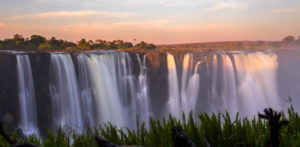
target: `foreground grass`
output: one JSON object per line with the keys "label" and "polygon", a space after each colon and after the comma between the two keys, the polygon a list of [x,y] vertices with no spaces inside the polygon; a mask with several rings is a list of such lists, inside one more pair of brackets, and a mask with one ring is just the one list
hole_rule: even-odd
{"label": "foreground grass", "polygon": [[[49,130],[47,137],[43,139],[40,139],[33,135],[25,137],[19,137],[16,132],[10,137],[17,142],[26,142],[45,147],[88,147],[97,146],[97,145],[94,139],[95,136],[100,136],[108,140],[113,143],[120,145],[137,145],[155,147],[172,147],[172,132],[171,130],[172,126],[181,126],[193,142],[198,146],[206,146],[207,142],[213,147],[240,147],[261,146],[265,146],[269,131],[269,127],[267,122],[258,118],[254,118],[250,120],[247,118],[239,118],[238,113],[233,121],[231,119],[228,113],[222,114],[221,113],[209,115],[205,113],[200,113],[197,118],[197,123],[193,118],[191,112],[187,118],[184,114],[180,120],[170,115],[167,119],[160,120],[150,119],[149,126],[147,129],[144,123],[137,122],[137,129],[121,128],[109,123],[100,127],[89,129],[88,128],[84,134],[79,134],[74,131],[70,132],[64,132],[61,128],[55,133],[51,133]],[[298,113],[294,111],[293,107],[289,108],[286,117],[283,113],[282,119],[290,122],[281,132],[281,141],[280,146],[285,147],[287,146],[292,147],[300,146],[300,119]],[[0,146],[7,146],[9,145],[1,135],[0,138]]]}

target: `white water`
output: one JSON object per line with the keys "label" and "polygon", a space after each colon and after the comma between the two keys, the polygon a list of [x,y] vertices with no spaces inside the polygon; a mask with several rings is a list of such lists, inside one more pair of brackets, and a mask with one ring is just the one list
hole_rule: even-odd
{"label": "white water", "polygon": [[[204,58],[207,63],[206,66],[208,67],[212,66],[210,74],[208,71],[208,79],[211,83],[211,87],[207,85],[209,83],[202,83],[205,84],[202,88],[209,92],[208,95],[208,99],[209,109],[214,112],[222,112],[227,111],[231,114],[235,114],[239,112],[244,116],[253,116],[267,107],[271,107],[277,109],[281,109],[279,102],[277,84],[277,56],[273,53],[265,53],[261,52],[249,53],[248,54],[241,52],[241,53],[232,55],[232,59],[229,55],[223,53],[215,54],[210,57],[212,64],[208,64],[208,58]],[[188,113],[191,111],[195,111],[197,107],[197,100],[201,97],[201,93],[199,96],[200,78],[200,74],[196,72],[202,62],[198,60],[195,66],[193,64],[193,54],[188,54],[184,55],[181,79],[181,86],[178,81],[178,73],[173,55],[169,54],[167,56],[168,65],[169,91],[169,99],[167,112],[171,112],[175,116],[179,117],[182,112]],[[193,73],[193,68],[195,69]]]}
{"label": "white water", "polygon": [[[82,132],[85,125],[94,126],[109,122],[117,125],[121,127],[126,126],[134,128],[136,121],[136,115],[138,115],[140,121],[145,121],[148,126],[149,116],[154,116],[152,109],[157,109],[165,118],[169,112],[177,117],[181,117],[182,112],[188,113],[193,110],[196,115],[201,109],[208,112],[215,112],[227,110],[230,114],[240,113],[244,116],[252,116],[266,107],[280,108],[279,100],[277,92],[277,84],[276,75],[278,66],[277,57],[274,53],[257,52],[249,53],[226,53],[224,52],[209,54],[200,59],[196,58],[196,54],[188,53],[183,56],[182,65],[178,67],[179,61],[176,61],[172,54],[167,53],[167,66],[166,73],[159,73],[162,75],[166,74],[168,90],[168,98],[164,108],[151,105],[154,100],[163,102],[163,99],[150,97],[150,84],[157,82],[156,79],[148,79],[148,72],[146,55],[131,55],[127,53],[118,52],[101,54],[95,53],[81,53],[75,54],[73,60],[70,53],[51,53],[50,58],[50,80],[51,108],[53,112],[52,118],[53,122],[53,128],[57,128],[60,125],[77,129],[77,131]],[[21,117],[20,126],[27,132],[37,132],[37,121],[33,81],[29,59],[27,55],[17,55]],[[137,62],[134,66],[134,58]],[[159,93],[165,91],[155,91]]]}
{"label": "white water", "polygon": [[120,53],[116,54],[112,53],[110,54],[81,54],[77,56],[78,66],[79,88],[81,92],[82,109],[87,117],[90,126],[97,125],[104,123],[110,122],[119,126],[124,126],[135,127],[136,115],[140,116],[138,120],[147,122],[151,114],[150,101],[148,91],[146,61],[146,56],[141,60],[137,54],[137,58],[140,71],[137,77],[133,74],[131,57],[126,53]]}
{"label": "white water", "polygon": [[84,123],[89,126],[95,126],[95,122],[96,123],[94,118],[96,117],[94,105],[95,100],[93,94],[93,89],[91,83],[93,79],[89,76],[89,58],[85,56],[87,55],[81,54],[80,53],[77,57],[78,69],[78,81],[80,97],[80,101],[82,108],[82,115]]}
{"label": "white water", "polygon": [[137,97],[138,105],[135,107],[138,107],[138,113],[136,112],[139,117],[140,121],[144,121],[148,127],[149,119],[152,114],[152,112],[150,108],[150,104],[151,104],[148,91],[149,91],[148,87],[147,76],[146,57],[146,55],[144,55],[142,61],[140,58],[137,53],[137,57],[139,64],[140,72],[138,77],[137,90],[136,95],[137,93]]}
{"label": "white water", "polygon": [[50,92],[52,99],[52,106],[54,122],[56,125],[56,127],[60,125],[63,127],[67,127],[76,128],[80,132],[82,127],[83,129],[84,123],[82,115],[81,104],[78,85],[76,74],[73,62],[71,58],[70,54],[59,54],[54,53],[51,54],[50,73]]}
{"label": "white water", "polygon": [[34,84],[31,67],[30,61],[28,55],[24,54],[18,54],[20,55],[16,55],[17,61],[18,81],[19,95],[20,115],[20,126],[23,130],[23,133],[27,135],[32,134],[34,134],[39,135],[37,119],[36,102]]}
{"label": "white water", "polygon": [[236,88],[237,90],[236,84],[234,66],[231,60],[228,55],[221,55],[221,57],[223,65],[223,74],[222,78],[223,82],[221,95],[221,99],[223,106],[223,111],[226,110],[231,114],[236,114],[238,111],[238,104],[237,95]]}
{"label": "white water", "polygon": [[240,104],[243,111],[247,116],[251,116],[255,115],[258,111],[262,111],[265,107],[272,107],[276,109],[280,108],[277,85],[276,75],[278,66],[277,57],[274,53],[269,53],[267,54],[259,52],[258,53],[246,54],[235,54],[234,58],[236,66],[238,83],[237,92],[241,102]]}
{"label": "white water", "polygon": [[175,61],[173,55],[172,55],[168,53],[167,55],[168,73],[169,94],[169,99],[167,107],[168,107],[167,113],[173,113],[171,114],[177,117],[180,117],[182,112],[181,102],[179,94],[179,90],[178,87],[179,87],[178,83],[177,70]]}

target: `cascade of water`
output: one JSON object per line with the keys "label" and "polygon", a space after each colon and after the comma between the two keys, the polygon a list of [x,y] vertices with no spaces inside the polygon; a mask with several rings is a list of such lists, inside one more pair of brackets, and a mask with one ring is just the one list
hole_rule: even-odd
{"label": "cascade of water", "polygon": [[32,73],[30,61],[28,55],[22,54],[18,54],[20,55],[16,55],[17,61],[18,81],[19,95],[20,115],[21,119],[20,120],[20,126],[23,130],[24,134],[28,135],[30,134],[34,134],[39,135],[38,127],[37,122],[37,116],[36,105],[35,92]]}
{"label": "cascade of water", "polygon": [[176,64],[174,58],[172,54],[167,53],[167,57],[168,73],[169,94],[168,107],[168,111],[166,112],[173,113],[171,114],[177,117],[180,117],[182,112],[181,107],[180,95],[179,95],[177,71]]}
{"label": "cascade of water", "polygon": [[73,62],[71,58],[70,54],[61,54],[51,53],[50,76],[50,92],[52,100],[53,108],[54,119],[56,127],[60,125],[63,127],[79,128],[76,130],[81,131],[84,125],[82,114],[78,84],[76,74]]}
{"label": "cascade of water", "polygon": [[169,78],[169,102],[170,112],[179,118],[183,110],[187,115],[190,111],[194,111],[196,107],[196,102],[198,97],[200,82],[200,77],[198,71],[198,66],[199,66],[201,62],[199,60],[196,64],[194,68],[193,63],[193,55],[191,54],[185,54],[183,60],[181,80],[181,86],[180,84],[181,89],[179,89],[177,74],[176,63],[175,65],[174,57],[170,54],[168,54],[167,57],[168,64]]}
{"label": "cascade of water", "polygon": [[183,61],[182,75],[181,79],[181,96],[182,108],[186,115],[187,114],[191,111],[194,111],[195,109],[195,105],[197,100],[199,87],[200,79],[199,75],[197,71],[199,64],[200,66],[200,61],[198,61],[195,67],[195,69],[193,72],[193,55],[191,54],[185,54]]}
{"label": "cascade of water", "polygon": [[133,127],[135,126],[133,122],[137,121],[135,116],[138,112],[137,108],[138,106],[136,98],[136,90],[137,88],[135,83],[136,79],[136,78],[132,70],[132,61],[130,55],[127,53],[122,52],[117,54],[113,54],[113,56],[116,61],[116,65],[117,70],[114,76],[116,76],[117,80],[119,101],[122,101],[122,105],[123,109],[122,115],[124,116],[125,122],[128,127]]}
{"label": "cascade of water", "polygon": [[224,54],[223,54],[219,56],[221,57],[223,67],[222,68],[222,85],[221,98],[222,108],[223,110],[227,110],[230,114],[236,114],[238,111],[237,93],[236,90],[236,83],[234,69],[232,62],[229,56]]}
{"label": "cascade of water", "polygon": [[217,55],[213,55],[213,61],[211,67],[212,65],[212,86],[210,90],[208,91],[211,91],[210,100],[209,104],[212,105],[212,111],[215,112],[219,111],[220,110],[219,103],[218,104],[219,100],[218,89],[217,90],[218,82],[217,84],[218,80],[218,75],[219,71],[218,64],[218,57]]}
{"label": "cascade of water", "polygon": [[[200,74],[198,72],[199,65],[202,63],[199,60],[196,64],[195,69],[192,74],[189,78],[186,89],[185,90],[186,96],[181,98],[186,100],[183,101],[183,109],[185,113],[186,114],[187,114],[191,111],[195,111],[196,109],[196,103],[198,98],[200,83]],[[192,72],[192,69],[191,70]]]}
{"label": "cascade of water", "polygon": [[[85,76],[82,78],[79,75],[79,80],[81,79],[89,79],[85,77],[88,77],[93,80],[88,80],[90,85],[86,85],[85,87],[90,87],[96,102],[96,107],[98,116],[98,120],[96,120],[96,124],[108,122],[112,122],[121,125],[125,125],[129,127],[133,127],[135,126],[133,122],[136,122],[136,115],[138,115],[141,121],[147,121],[150,115],[148,92],[146,70],[146,59],[145,55],[142,62],[138,55],[137,58],[140,68],[140,72],[138,77],[136,78],[133,72],[132,66],[132,62],[131,58],[128,53],[114,53],[110,54],[104,54],[96,55],[98,54],[82,55],[77,56],[79,62],[84,62],[85,66],[79,64],[79,69],[85,68],[84,73],[80,74],[81,70],[79,70],[79,74],[80,75]],[[78,87],[83,87],[79,81],[80,86]]]}
{"label": "cascade of water", "polygon": [[117,72],[116,61],[113,54],[100,54],[102,55],[95,54],[91,54],[89,60],[88,65],[90,75],[92,80],[91,85],[96,102],[96,106],[98,118],[97,122],[102,123],[111,122],[120,126],[126,125],[123,111],[124,113],[124,108],[121,103],[119,95],[117,76]]}
{"label": "cascade of water", "polygon": [[[273,53],[266,53],[258,52],[247,54],[243,53],[233,54],[231,59],[229,54],[224,54],[223,52],[218,54],[213,54],[211,58],[212,62],[207,64],[207,69],[211,69],[211,74],[209,74],[209,82],[211,82],[211,86],[204,86],[205,90],[210,92],[208,95],[208,104],[210,105],[209,109],[215,112],[227,110],[230,114],[235,114],[236,112],[240,112],[244,115],[251,116],[255,115],[258,110],[261,110],[266,107],[270,107],[279,108],[276,80],[277,56]],[[168,106],[171,113],[178,117],[182,112],[189,113],[190,110],[196,111],[196,103],[199,98],[200,77],[200,73],[197,72],[198,67],[201,63],[200,61],[193,67],[193,54],[186,54],[183,59],[183,65],[180,85],[179,86],[176,66],[173,55],[167,54],[169,77],[169,99]]]}
{"label": "cascade of water", "polygon": [[88,66],[89,58],[88,60],[89,57],[83,54],[79,54],[77,57],[78,69],[78,81],[80,93],[80,100],[82,108],[82,114],[84,123],[89,125],[91,127],[95,126],[95,122],[96,124],[94,117],[95,117],[94,106],[95,98],[94,100],[93,91],[91,85],[91,81],[94,79],[91,79]]}
{"label": "cascade of water", "polygon": [[278,65],[277,60],[277,56],[273,53],[269,53],[255,52],[257,53],[243,54],[233,54],[234,57],[236,68],[238,80],[238,95],[241,102],[242,107],[244,111],[246,116],[253,116],[257,111],[261,111],[267,107],[280,108],[279,101],[277,92],[276,77],[276,72]]}
{"label": "cascade of water", "polygon": [[[90,53],[84,53],[76,54],[77,75],[72,59],[69,53],[51,53],[50,72],[50,92],[52,100],[53,119],[55,122],[55,128],[59,125],[76,128],[81,131],[84,125],[94,126],[103,123],[111,122],[119,126],[135,127],[136,115],[138,115],[140,120],[147,123],[149,118],[152,114],[151,108],[151,104],[155,99],[150,99],[149,88],[149,84],[147,75],[146,56],[141,56],[136,53],[136,57],[132,56],[128,53],[120,52],[111,52],[106,54]],[[181,117],[182,112],[188,113],[199,109],[196,103],[200,104],[204,94],[203,104],[208,104],[206,111],[221,111],[228,110],[230,114],[234,114],[238,112],[248,116],[252,116],[266,107],[270,107],[279,108],[279,103],[276,84],[277,56],[273,53],[258,52],[248,53],[241,52],[239,53],[221,52],[206,56],[204,60],[196,59],[193,53],[185,54],[182,63],[182,72],[177,73],[181,68],[177,69],[175,60],[173,55],[168,53],[167,57],[169,97],[165,111],[177,117]],[[37,124],[35,103],[34,88],[29,58],[27,55],[17,55],[19,87],[21,118],[21,127],[28,132],[36,132]],[[138,66],[133,66],[133,61],[131,57],[137,60]],[[202,65],[202,61],[206,63],[206,67]],[[137,71],[133,68],[138,67]]]}
{"label": "cascade of water", "polygon": [[146,55],[143,56],[143,58],[142,62],[140,58],[137,53],[137,57],[139,64],[140,68],[140,72],[138,78],[138,82],[137,86],[138,88],[137,93],[137,97],[139,109],[139,113],[138,113],[140,120],[146,122],[146,124],[149,123],[149,118],[151,114],[150,106],[150,102],[148,91],[147,74],[146,59]]}

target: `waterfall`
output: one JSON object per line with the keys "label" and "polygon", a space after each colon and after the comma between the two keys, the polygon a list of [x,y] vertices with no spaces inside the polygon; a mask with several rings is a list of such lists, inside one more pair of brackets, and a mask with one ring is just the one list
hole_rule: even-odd
{"label": "waterfall", "polygon": [[18,81],[19,95],[20,115],[20,126],[23,130],[24,134],[28,135],[31,134],[36,133],[34,134],[39,135],[37,117],[36,105],[35,92],[32,73],[30,61],[28,55],[24,54],[18,54],[17,56],[16,54],[17,61]]}
{"label": "waterfall", "polygon": [[[269,107],[280,109],[279,98],[278,98],[276,77],[277,69],[277,56],[273,53],[261,52],[245,53],[247,52],[229,53],[219,52],[221,53],[215,53],[209,58],[205,57],[207,70],[211,70],[211,72],[203,71],[208,75],[207,79],[211,86],[206,85],[209,83],[200,83],[200,74],[202,73],[197,70],[203,61],[198,60],[194,66],[193,54],[188,53],[184,55],[182,62],[182,68],[178,69],[182,72],[181,77],[179,77],[178,70],[173,55],[167,53],[169,86],[169,91],[168,112],[170,112],[179,118],[182,112],[188,113],[197,110],[197,100],[201,98],[201,93],[199,94],[200,85],[203,84],[201,88],[208,92],[207,103],[209,108],[205,111],[222,112],[227,111],[233,115],[239,112],[244,116],[254,116],[258,111],[262,111],[264,108]],[[177,81],[181,78],[181,82]]]}
{"label": "waterfall", "polygon": [[124,111],[119,96],[118,89],[116,65],[116,60],[112,54],[91,54],[89,58],[88,67],[89,68],[90,76],[93,80],[91,82],[92,87],[95,98],[96,103],[97,115],[98,120],[96,121],[99,123],[111,122],[120,126],[125,126],[125,119],[123,113]]}
{"label": "waterfall", "polygon": [[[169,54],[167,54],[168,67],[169,75],[169,102],[170,108],[169,112],[170,112],[175,115],[175,116],[180,117],[182,112],[186,112],[184,113],[187,114],[191,111],[194,111],[196,107],[196,102],[198,97],[200,82],[200,76],[198,72],[198,68],[201,63],[199,60],[194,67],[193,62],[193,55],[188,53],[184,55],[182,67],[181,84],[181,86],[178,83],[177,71],[176,66],[173,55]],[[180,90],[179,87],[181,87],[182,88]]]}
{"label": "waterfall", "polygon": [[191,111],[194,111],[196,106],[196,103],[198,95],[200,81],[198,71],[197,72],[199,64],[200,66],[200,61],[197,62],[195,68],[195,70],[193,70],[193,55],[188,53],[184,55],[183,62],[181,81],[181,91],[180,89],[181,94],[181,98],[183,113],[184,111],[186,115],[187,114]]}
{"label": "waterfall", "polygon": [[[165,77],[166,84],[156,84],[157,79],[150,79],[153,71],[150,67],[152,59],[138,53],[116,52],[94,52],[62,53],[50,53],[50,66],[49,87],[51,99],[51,103],[42,105],[50,107],[53,125],[44,127],[56,129],[59,125],[75,129],[79,132],[84,131],[84,126],[88,126],[93,127],[101,124],[110,122],[120,127],[125,127],[136,128],[137,115],[140,121],[146,122],[146,126],[149,126],[149,116],[160,116],[167,117],[168,112],[177,117],[181,117],[183,112],[187,114],[192,110],[196,116],[201,111],[211,112],[228,111],[231,115],[235,115],[237,111],[243,116],[252,116],[266,107],[272,107],[279,110],[281,107],[278,95],[277,80],[278,57],[275,53],[262,51],[250,52],[209,52],[208,54],[196,53],[186,53],[182,55],[174,54],[166,53],[167,69],[160,67],[158,76]],[[26,134],[34,133],[39,134],[37,116],[34,84],[29,57],[26,53],[16,55],[17,61],[18,81],[20,112],[20,120],[19,124]],[[168,86],[167,97],[166,101],[164,96],[159,96],[163,91],[154,91],[149,87],[154,86]],[[151,97],[150,91],[157,92],[158,98]],[[163,107],[153,106],[159,102]],[[162,113],[157,115],[157,112]]]}
{"label": "waterfall", "polygon": [[79,54],[77,57],[78,69],[78,81],[80,97],[80,101],[82,108],[83,113],[82,111],[83,120],[85,124],[91,126],[95,126],[96,122],[94,118],[95,116],[96,118],[95,110],[94,106],[95,98],[93,94],[93,88],[91,84],[93,79],[90,76],[89,61],[89,57],[83,54]]}
{"label": "waterfall", "polygon": [[55,126],[61,125],[63,127],[67,127],[76,128],[79,132],[84,125],[82,114],[81,104],[78,85],[75,69],[73,62],[71,58],[70,54],[61,54],[51,53],[50,74],[50,92],[52,99],[53,114],[54,114],[53,118]]}
{"label": "waterfall", "polygon": [[148,127],[149,119],[150,115],[151,117],[150,100],[148,90],[147,74],[146,59],[146,55],[143,56],[143,60],[141,60],[137,53],[137,57],[139,64],[140,72],[138,76],[138,81],[137,85],[138,89],[136,93],[137,93],[137,97],[139,110],[137,111],[140,113],[137,113],[142,121],[144,121],[147,125]]}
{"label": "waterfall", "polygon": [[221,57],[223,65],[222,76],[222,82],[221,100],[223,107],[223,111],[226,110],[231,114],[235,114],[234,115],[238,112],[238,105],[237,94],[236,89],[237,91],[235,75],[234,66],[229,56],[222,54]]}
{"label": "waterfall", "polygon": [[262,110],[267,107],[272,107],[276,109],[280,108],[279,100],[277,90],[278,92],[276,77],[277,69],[278,65],[277,60],[277,56],[273,53],[268,53],[256,52],[258,53],[242,54],[233,54],[234,58],[236,67],[238,83],[238,95],[240,99],[243,110],[247,116],[253,116],[257,112]]}
{"label": "waterfall", "polygon": [[180,117],[181,115],[181,103],[179,93],[179,89],[177,71],[176,65],[175,61],[174,56],[168,53],[167,56],[168,74],[169,93],[168,109],[169,109],[168,112],[177,117]]}
{"label": "waterfall", "polygon": [[95,106],[96,110],[97,120],[93,120],[99,124],[109,122],[123,126],[135,127],[136,115],[138,115],[141,121],[148,121],[151,111],[149,106],[148,88],[146,70],[146,56],[143,57],[143,60],[137,55],[138,64],[140,69],[140,72],[136,78],[132,70],[132,60],[128,53],[113,53],[109,54],[100,54],[78,55],[77,58],[78,62],[84,62],[79,64],[79,81],[86,81],[78,83],[82,86],[78,87],[88,87],[82,89],[88,89],[90,93],[88,99],[92,99],[96,102]]}

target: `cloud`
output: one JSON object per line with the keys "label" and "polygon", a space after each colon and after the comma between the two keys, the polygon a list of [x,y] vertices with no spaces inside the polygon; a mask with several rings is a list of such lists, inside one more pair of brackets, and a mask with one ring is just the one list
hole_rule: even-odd
{"label": "cloud", "polygon": [[213,3],[215,4],[210,7],[204,10],[207,11],[215,11],[227,8],[243,9],[247,9],[249,7],[249,3],[247,2],[242,2],[230,1],[226,2],[223,1],[219,2]]}
{"label": "cloud", "polygon": [[40,19],[53,18],[57,18],[74,17],[88,17],[97,16],[106,17],[123,18],[132,17],[136,15],[132,13],[123,13],[115,12],[99,11],[89,10],[86,10],[82,11],[63,11],[51,12],[47,12],[32,14],[14,16],[10,18],[15,20],[20,19]]}
{"label": "cloud", "polygon": [[0,22],[0,27],[4,27],[5,25],[5,24]]}
{"label": "cloud", "polygon": [[300,9],[293,9],[282,8],[278,9],[272,9],[268,12],[273,13],[295,13],[300,12]]}

